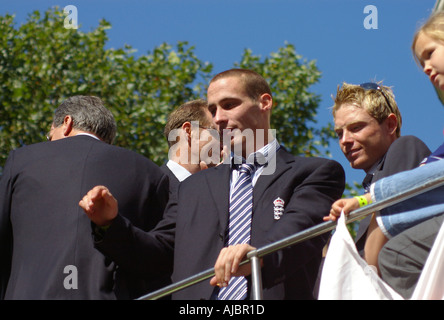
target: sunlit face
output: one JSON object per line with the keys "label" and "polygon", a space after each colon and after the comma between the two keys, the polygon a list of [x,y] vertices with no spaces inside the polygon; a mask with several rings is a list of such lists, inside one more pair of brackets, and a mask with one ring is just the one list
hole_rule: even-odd
{"label": "sunlit face", "polygon": [[254,138],[259,129],[269,130],[268,112],[266,107],[268,100],[263,100],[266,102],[255,101],[248,96],[240,79],[235,77],[223,78],[211,83],[208,89],[207,99],[208,99],[209,110],[218,129],[222,138],[224,134],[228,134],[231,138],[231,144],[232,150],[236,150],[237,146],[242,146],[242,151],[254,149],[254,145],[245,146],[246,139],[244,135],[239,135],[240,132],[244,134],[248,131]]}
{"label": "sunlit face", "polygon": [[395,138],[393,128],[388,125],[388,119],[384,120],[381,124],[364,109],[351,104],[344,104],[335,112],[335,131],[338,137],[340,147],[345,156],[350,163],[351,167],[355,169],[362,169],[367,172],[384,155]]}
{"label": "sunlit face", "polygon": [[433,85],[434,85],[444,91],[444,45],[430,37],[423,32],[421,32],[418,37],[415,46],[415,53],[418,59],[423,67],[423,70],[428,76]]}

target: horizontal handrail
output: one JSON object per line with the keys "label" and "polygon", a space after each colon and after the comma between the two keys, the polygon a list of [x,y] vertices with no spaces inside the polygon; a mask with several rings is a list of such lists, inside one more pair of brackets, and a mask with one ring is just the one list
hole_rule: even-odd
{"label": "horizontal handrail", "polygon": [[[380,201],[374,202],[361,208],[355,210],[350,213],[346,219],[346,223],[350,223],[358,220],[372,213],[380,210],[386,207],[393,205],[430,190],[444,185],[444,177],[437,177],[421,185],[413,187],[402,194],[392,196]],[[248,252],[245,260],[241,262],[241,265],[248,263],[254,257],[260,258],[264,256],[287,247],[315,237],[335,229],[337,221],[328,221],[309,228],[298,233],[255,250]],[[155,300],[163,297],[210,278],[214,276],[214,269],[210,268],[200,273],[138,298],[138,300]]]}

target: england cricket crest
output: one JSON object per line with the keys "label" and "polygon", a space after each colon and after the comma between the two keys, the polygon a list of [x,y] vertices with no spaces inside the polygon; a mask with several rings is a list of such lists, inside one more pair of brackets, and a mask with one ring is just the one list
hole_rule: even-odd
{"label": "england cricket crest", "polygon": [[278,197],[273,203],[274,205],[274,218],[275,220],[279,220],[283,214],[284,210],[284,207],[285,201]]}

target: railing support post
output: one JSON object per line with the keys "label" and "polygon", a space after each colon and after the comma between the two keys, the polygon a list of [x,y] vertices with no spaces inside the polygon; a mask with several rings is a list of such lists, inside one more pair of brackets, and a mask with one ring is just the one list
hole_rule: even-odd
{"label": "railing support post", "polygon": [[250,297],[251,300],[262,300],[263,296],[262,291],[261,266],[259,257],[257,255],[257,251],[255,250],[250,252],[249,251],[249,256],[251,263],[252,274],[251,275],[252,283],[252,287]]}

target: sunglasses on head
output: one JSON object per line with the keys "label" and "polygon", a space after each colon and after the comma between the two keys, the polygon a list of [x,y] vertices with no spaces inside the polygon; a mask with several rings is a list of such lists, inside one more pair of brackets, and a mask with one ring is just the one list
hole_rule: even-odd
{"label": "sunglasses on head", "polygon": [[368,83],[363,83],[359,85],[362,88],[366,90],[374,90],[378,91],[382,94],[386,101],[388,106],[391,113],[394,113],[391,105],[388,98],[382,89],[378,84],[371,82],[366,82]]}

